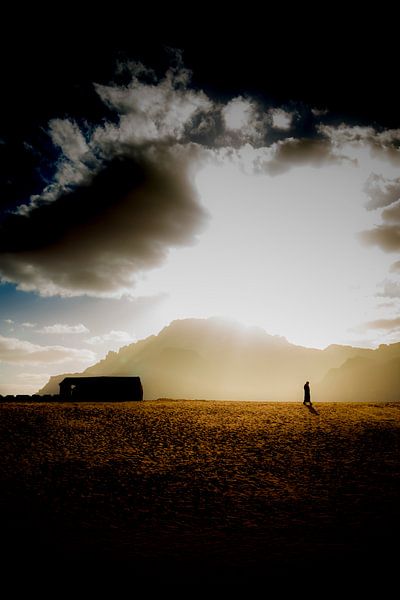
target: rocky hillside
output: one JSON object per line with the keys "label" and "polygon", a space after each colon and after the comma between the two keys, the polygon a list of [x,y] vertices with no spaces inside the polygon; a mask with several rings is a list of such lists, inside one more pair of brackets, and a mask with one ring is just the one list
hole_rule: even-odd
{"label": "rocky hillside", "polygon": [[381,345],[378,349],[371,351],[366,355],[357,355],[346,360],[340,367],[331,369],[316,387],[318,397],[328,401],[362,401],[366,402],[389,401],[400,401],[400,343],[388,345]]}
{"label": "rocky hillside", "polygon": [[[83,372],[72,375],[98,376],[103,375],[139,375],[142,380],[146,400],[160,397],[253,400],[301,400],[304,381],[311,381],[312,398],[316,401],[365,400],[397,400],[400,380],[400,344],[381,346],[375,350],[333,345],[323,350],[306,348],[290,344],[285,338],[269,335],[262,329],[244,327],[216,319],[187,319],[173,322],[157,335],[123,347],[117,352],[110,352],[104,359]],[[40,390],[39,394],[58,393],[58,384],[68,373],[54,377]]]}

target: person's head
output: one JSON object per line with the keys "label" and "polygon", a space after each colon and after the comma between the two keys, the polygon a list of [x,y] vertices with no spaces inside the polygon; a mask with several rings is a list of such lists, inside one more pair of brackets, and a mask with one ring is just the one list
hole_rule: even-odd
{"label": "person's head", "polygon": [[306,381],[306,385],[310,384],[309,383],[309,381]]}

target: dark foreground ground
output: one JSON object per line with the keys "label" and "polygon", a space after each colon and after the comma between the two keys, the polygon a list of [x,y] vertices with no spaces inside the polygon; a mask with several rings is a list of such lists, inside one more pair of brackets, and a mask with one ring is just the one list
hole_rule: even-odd
{"label": "dark foreground ground", "polygon": [[0,404],[0,519],[2,548],[9,564],[89,564],[122,565],[132,576],[225,581],[243,581],[286,576],[293,573],[324,574],[333,579],[351,571],[353,577],[379,577],[397,568],[400,522],[400,404],[318,404],[316,414],[301,405],[286,403],[179,401],[154,401],[141,403],[109,404]]}

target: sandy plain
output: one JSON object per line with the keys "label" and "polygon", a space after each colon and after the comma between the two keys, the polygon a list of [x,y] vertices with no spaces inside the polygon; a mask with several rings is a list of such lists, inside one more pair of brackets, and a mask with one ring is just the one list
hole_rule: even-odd
{"label": "sandy plain", "polygon": [[279,576],[295,572],[345,572],[351,564],[351,573],[383,573],[397,561],[400,526],[400,404],[319,404],[311,410],[297,403],[159,400],[136,403],[6,403],[0,404],[0,477],[1,495],[0,518],[3,548],[10,562],[58,562],[123,564],[136,577],[156,572],[157,576],[241,580]]}

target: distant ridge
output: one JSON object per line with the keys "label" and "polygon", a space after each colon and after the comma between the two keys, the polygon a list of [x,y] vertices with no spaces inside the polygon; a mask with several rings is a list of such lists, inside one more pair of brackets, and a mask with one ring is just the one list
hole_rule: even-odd
{"label": "distant ridge", "polygon": [[249,328],[220,319],[206,319],[187,319],[174,321],[158,334],[124,347],[117,352],[109,352],[105,358],[81,373],[69,373],[51,377],[49,381],[38,393],[43,394],[57,394],[59,390],[58,384],[65,376],[136,375],[141,376],[145,399],[155,399],[161,397],[248,400],[301,401],[304,381],[310,380],[313,401],[400,401],[400,344],[384,345],[375,350],[348,346],[332,345],[323,350],[307,348],[291,344],[284,337],[268,335],[262,328]]}

